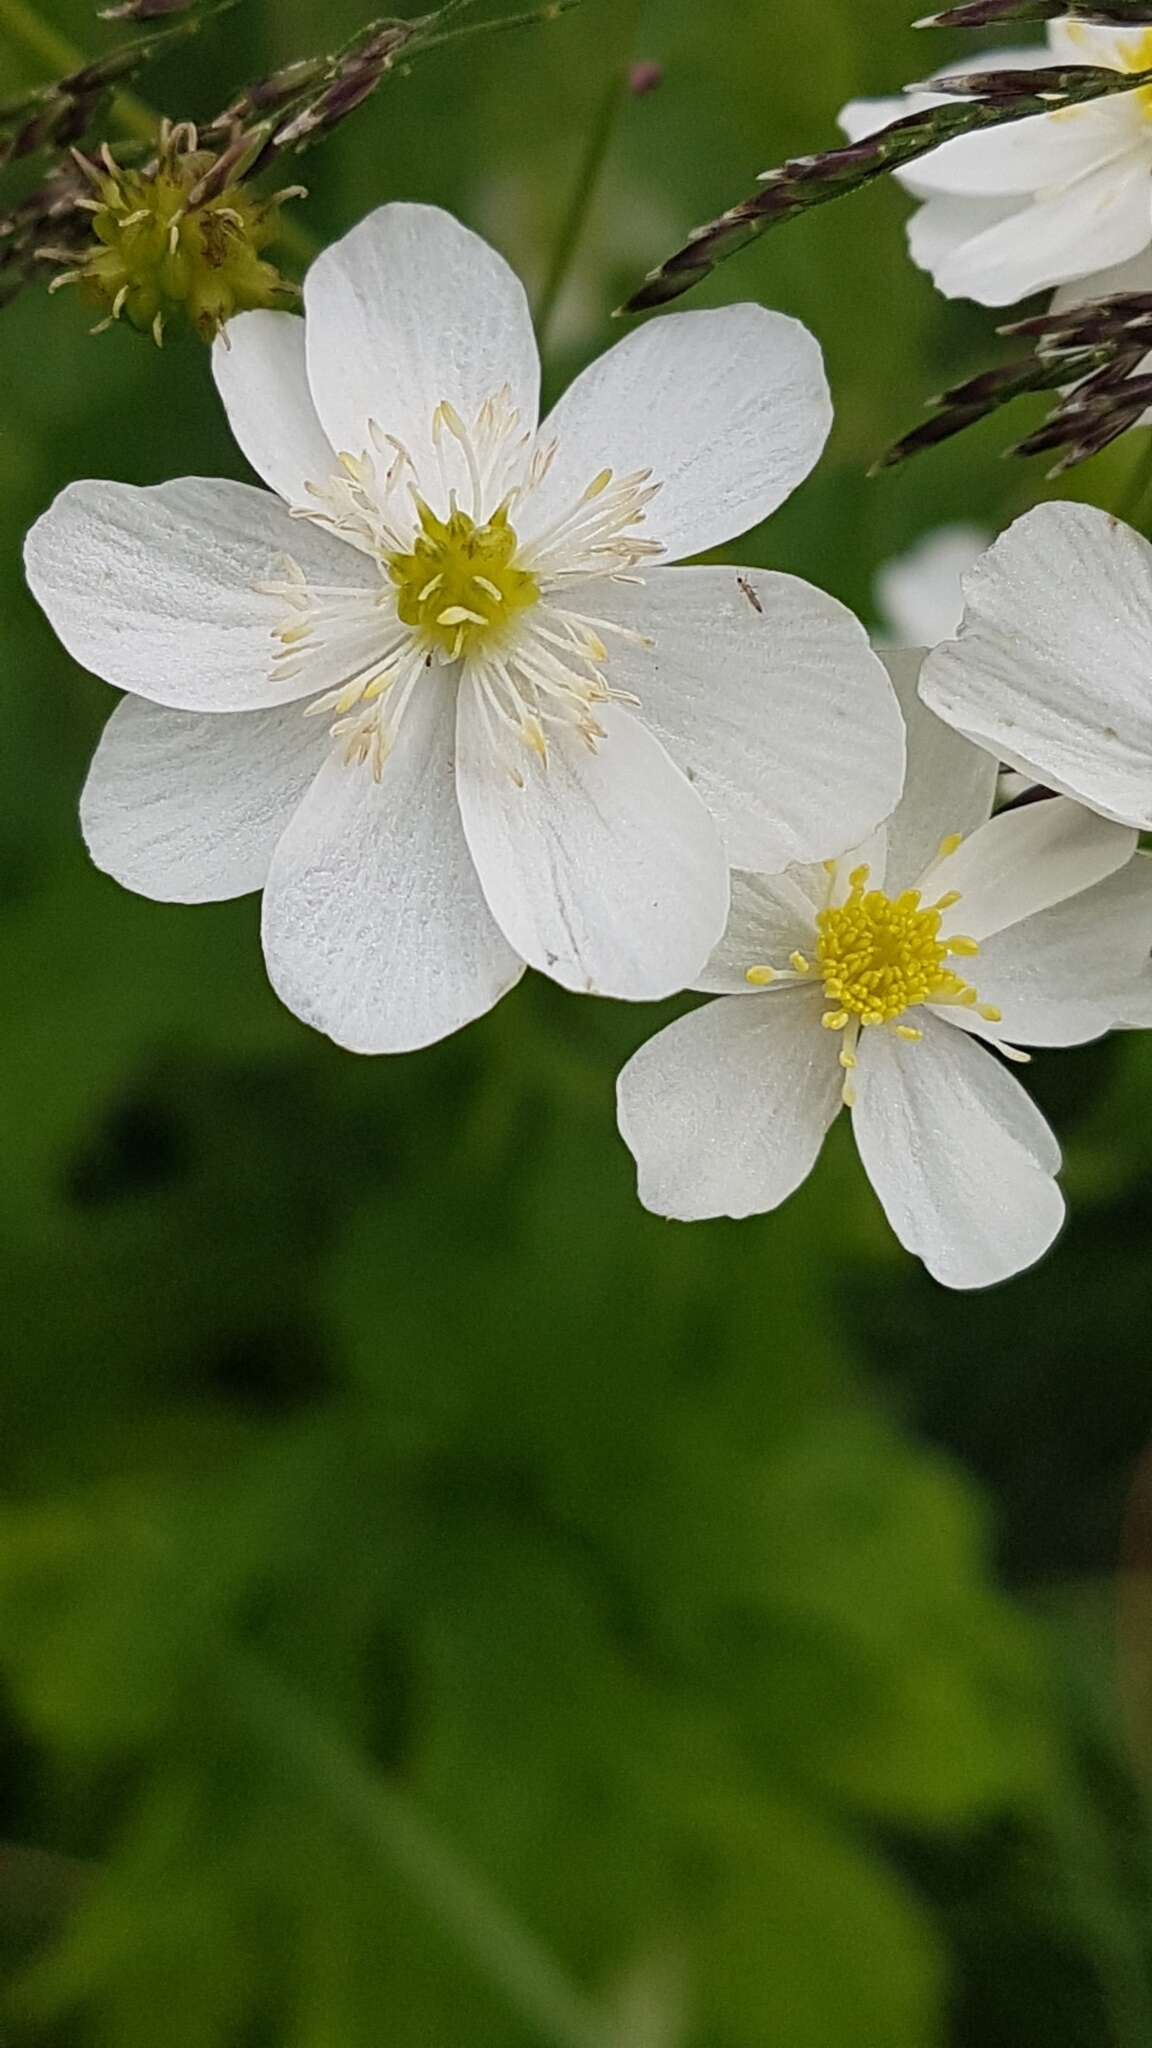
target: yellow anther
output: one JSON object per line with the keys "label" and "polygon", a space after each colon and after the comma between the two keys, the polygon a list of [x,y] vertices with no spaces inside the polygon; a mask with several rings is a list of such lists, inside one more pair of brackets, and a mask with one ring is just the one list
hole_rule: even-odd
{"label": "yellow anther", "polygon": [[940,842],[938,849],[938,858],[945,859],[955,854],[963,843],[964,837],[963,833],[954,833],[943,838]]}
{"label": "yellow anther", "polygon": [[825,873],[832,877],[836,875],[838,864],[837,860],[833,859],[827,859],[822,864]]}
{"label": "yellow anther", "polygon": [[795,951],[790,956],[790,965],[797,974],[806,976],[812,972],[811,964],[802,953]]}
{"label": "yellow anther", "polygon": [[767,987],[777,979],[777,971],[771,967],[766,965],[751,967],[746,973],[745,979],[753,987]]}
{"label": "yellow anther", "polygon": [[610,486],[613,480],[614,472],[610,467],[600,471],[589,485],[583,495],[585,502],[590,502],[602,495]]}
{"label": "yellow anther", "polygon": [[817,915],[818,967],[830,1007],[823,1020],[827,1029],[843,1029],[852,1021],[865,1028],[895,1025],[901,1038],[916,1043],[924,1034],[911,1024],[899,1024],[905,1013],[922,1005],[975,1005],[978,999],[949,964],[951,957],[963,958],[978,953],[976,942],[963,936],[952,939],[941,936],[941,905],[923,906],[920,890],[910,888],[893,897],[867,886],[870,870],[862,865],[850,875],[851,891],[841,905],[826,908]]}
{"label": "yellow anther", "polygon": [[863,888],[866,884],[870,877],[871,870],[869,865],[866,864],[858,867],[850,873],[849,878],[850,887],[854,890]]}
{"label": "yellow anther", "polygon": [[977,1005],[978,1014],[986,1021],[993,1023],[998,1023],[1002,1021],[1002,1011],[994,1005]]}
{"label": "yellow anther", "polygon": [[959,957],[968,958],[976,957],[980,951],[980,945],[968,936],[957,936],[948,938],[946,950],[950,953]]}
{"label": "yellow anther", "polygon": [[822,1025],[826,1030],[837,1032],[844,1030],[849,1022],[849,1013],[845,1010],[835,1010],[824,1013],[822,1017]]}
{"label": "yellow anther", "polygon": [[920,1043],[923,1039],[924,1035],[923,1031],[912,1027],[898,1025],[895,1027],[896,1035],[901,1039],[910,1043]]}
{"label": "yellow anther", "polygon": [[941,913],[955,906],[961,899],[961,892],[953,890],[940,897],[932,907]]}

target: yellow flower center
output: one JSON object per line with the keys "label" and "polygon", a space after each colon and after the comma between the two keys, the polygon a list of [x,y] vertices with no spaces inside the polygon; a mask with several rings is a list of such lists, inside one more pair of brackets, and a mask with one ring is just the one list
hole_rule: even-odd
{"label": "yellow flower center", "polygon": [[535,606],[542,592],[534,575],[516,565],[519,543],[504,506],[483,526],[458,509],[445,521],[421,501],[418,508],[421,531],[410,552],[391,556],[388,573],[397,591],[396,607],[401,622],[417,631],[428,645],[459,661],[502,638],[517,617]]}
{"label": "yellow flower center", "polygon": [[849,896],[841,906],[826,909],[817,916],[817,962],[832,1009],[824,1020],[828,1028],[844,1028],[852,1017],[871,1027],[893,1023],[914,1007],[927,1003],[976,1003],[976,996],[946,963],[950,957],[972,957],[979,951],[974,941],[961,937],[941,938],[942,912],[959,899],[945,898],[935,905],[924,908],[919,890],[908,890],[894,898],[866,887],[870,870],[863,866],[851,875]]}

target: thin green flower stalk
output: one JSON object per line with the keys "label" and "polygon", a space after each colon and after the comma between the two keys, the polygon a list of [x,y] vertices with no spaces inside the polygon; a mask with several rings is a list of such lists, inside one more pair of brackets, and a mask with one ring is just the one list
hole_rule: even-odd
{"label": "thin green flower stalk", "polygon": [[1021,21],[1044,21],[1062,18],[1097,25],[1125,26],[1152,23],[1152,5],[1149,0],[1083,0],[1083,4],[1075,4],[1075,0],[971,0],[971,4],[958,5],[922,19],[915,26],[953,28],[984,27]]}

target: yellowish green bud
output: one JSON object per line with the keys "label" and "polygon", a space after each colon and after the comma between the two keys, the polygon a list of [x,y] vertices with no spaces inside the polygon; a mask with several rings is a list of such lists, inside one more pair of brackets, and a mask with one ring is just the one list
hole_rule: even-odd
{"label": "yellowish green bud", "polygon": [[86,206],[92,217],[92,242],[69,256],[71,266],[54,285],[77,284],[86,298],[105,310],[99,328],[121,318],[160,343],[169,324],[187,321],[206,342],[238,311],[294,304],[299,292],[261,253],[277,236],[280,206],[300,188],[263,199],[245,186],[243,152],[220,154],[199,148],[194,128],[165,129],[155,162],[141,169],[120,167],[106,147],[98,164],[82,161],[92,192]]}

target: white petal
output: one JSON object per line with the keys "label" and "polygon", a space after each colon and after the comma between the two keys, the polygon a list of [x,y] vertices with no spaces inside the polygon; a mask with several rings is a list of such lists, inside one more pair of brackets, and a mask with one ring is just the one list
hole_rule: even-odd
{"label": "white petal", "polygon": [[972,238],[934,269],[935,284],[945,296],[971,298],[987,306],[1006,306],[1041,290],[1135,256],[1152,242],[1152,172],[1146,151],[1134,149],[1124,157],[1088,173],[1057,191],[1046,190],[1034,203]]}
{"label": "white petal", "polygon": [[[893,895],[917,884],[935,861],[942,841],[950,836],[972,834],[989,820],[996,792],[997,759],[961,736],[926,709],[916,690],[923,657],[919,651],[885,651],[883,655],[907,726],[907,773],[903,797],[887,826],[884,886]],[[952,887],[950,866],[945,886]]]}
{"label": "white petal", "polygon": [[523,748],[521,788],[492,747],[473,686],[460,689],[458,723],[458,784],[464,827],[491,911],[519,955],[566,987],[631,1000],[658,1000],[692,983],[723,933],[729,902],[727,865],[718,832],[700,798],[651,734],[614,705],[597,708],[606,737],[594,752],[573,732],[551,739],[547,766]]}
{"label": "white petal", "polygon": [[559,443],[548,477],[522,508],[525,537],[538,533],[574,506],[590,483],[607,467],[619,477],[650,469],[662,488],[648,509],[645,536],[662,544],[670,561],[702,552],[747,531],[774,511],[815,466],[831,428],[832,407],[819,344],[798,321],[753,305],[738,305],[718,310],[663,316],[632,332],[575,380],[541,430],[541,444]]}
{"label": "white petal", "polygon": [[213,345],[213,373],[236,441],[250,464],[269,486],[291,505],[310,505],[307,483],[327,484],[337,470],[336,456],[317,418],[306,373],[304,320],[293,314],[260,309],[242,313],[228,323]]}
{"label": "white petal", "polygon": [[809,1175],[841,1102],[843,1074],[838,1064],[837,1041],[820,1027],[821,998],[808,991],[749,1001],[730,999],[712,1003],[679,1020],[641,1048],[624,1069],[617,1084],[620,1132],[638,1162],[640,1200],[655,1213],[685,1221],[721,1216],[740,1218],[776,1209]]}
{"label": "white petal", "polygon": [[1091,301],[1111,296],[1133,293],[1152,293],[1152,249],[1147,249],[1125,262],[1114,265],[1060,287],[1053,296],[1052,310],[1058,312]]}
{"label": "white petal", "polygon": [[331,744],[326,730],[294,706],[224,717],[174,711],[131,698],[122,701],[106,725],[81,798],[81,825],[94,862],[126,887],[159,901],[204,902],[238,897],[263,886],[277,841],[319,770]]}
{"label": "white petal", "polygon": [[293,557],[311,581],[376,586],[377,572],[365,558],[306,523],[292,520],[277,496],[246,485],[220,480],[186,479],[143,489],[104,481],[77,483],[64,490],[27,536],[25,559],[28,583],[70,655],[121,689],[173,708],[217,712],[261,709],[324,689],[329,679],[322,665],[288,663],[276,670],[274,632],[285,622],[284,602],[258,592],[259,583],[282,575],[285,556]]}
{"label": "white petal", "polygon": [[[843,132],[853,141],[862,139],[892,125],[897,120],[942,104],[957,104],[953,96],[924,89],[891,98],[852,101],[843,108],[838,118]],[[1026,47],[993,50],[944,66],[937,75],[953,76],[965,72],[1041,68],[1057,61],[1043,44]],[[981,141],[981,135],[944,144],[896,175],[905,188],[914,193],[930,193],[937,189],[933,171],[939,159],[949,159],[961,141]]]}
{"label": "white petal", "polygon": [[920,691],[931,708],[1022,772],[1115,818],[1152,828],[1152,546],[1115,518],[1087,504],[1047,503],[1027,514],[1006,532],[965,580],[966,614],[959,642],[935,650],[923,670]]}
{"label": "white petal", "polygon": [[1144,55],[1147,45],[1147,29],[1120,29],[1078,21],[1072,22],[1054,20],[1047,24],[1047,34],[1053,61],[1059,64],[1076,64],[1128,70],[1148,68]]}
{"label": "white petal", "polygon": [[1017,198],[994,200],[933,195],[928,197],[907,223],[908,249],[914,263],[934,278],[945,261],[990,229],[1020,213],[1023,203]]}
{"label": "white petal", "polygon": [[349,766],[333,753],[278,844],[264,895],[263,941],[270,979],[287,1008],[349,1050],[367,1053],[404,1052],[440,1040],[490,1009],[518,980],[523,969],[490,917],[463,836],[456,802],[453,769],[453,691],[439,679],[415,691],[379,784],[364,767]]}
{"label": "white petal", "polygon": [[317,410],[333,446],[358,456],[370,445],[369,420],[404,444],[416,462],[421,487],[427,495],[439,470],[431,434],[434,412],[446,400],[470,427],[485,402],[508,387],[523,433],[531,435],[538,420],[539,362],[525,290],[501,255],[443,210],[423,205],[393,204],[379,208],[317,258],[305,283],[308,373]]}
{"label": "white petal", "polygon": [[1051,797],[1002,812],[979,828],[956,852],[933,865],[921,879],[926,899],[939,891],[958,892],[961,900],[946,913],[941,928],[946,932],[963,932],[980,942],[1089,889],[1127,864],[1136,850],[1137,834],[1061,797]]}
{"label": "white petal", "polygon": [[1085,1043],[1133,1018],[1152,955],[1152,859],[1139,854],[1107,880],[991,937],[970,969],[982,1002],[1001,1010],[1001,1019],[992,1026],[958,1009],[953,1020],[986,1035],[1015,1044],[1051,1046]]}
{"label": "white petal", "polygon": [[1064,1221],[1064,1202],[1053,1177],[1060,1167],[1060,1153],[1048,1125],[1013,1076],[970,1037],[922,1011],[923,1041],[912,1045],[879,1028],[861,1033],[854,1128],[861,1159],[898,1238],[946,1286],[963,1289],[989,1286],[1031,1266],[1051,1245]]}
{"label": "white petal", "polygon": [[754,993],[746,975],[752,967],[767,966],[786,972],[793,952],[814,957],[816,942],[815,917],[829,902],[829,877],[822,866],[793,868],[785,874],[763,875],[734,870],[731,876],[731,906],[725,934],[694,986],[702,992],[731,995]]}
{"label": "white petal", "polygon": [[603,615],[653,639],[650,652],[610,640],[612,680],[638,695],[643,719],[690,778],[721,829],[731,865],[768,873],[838,853],[861,838],[896,805],[904,779],[903,723],[888,679],[857,620],[844,606],[798,578],[756,570],[699,568],[655,571],[644,588],[617,587],[602,602]]}
{"label": "white petal", "polygon": [[966,523],[937,528],[904,554],[884,566],[876,577],[876,597],[893,645],[902,648],[929,648],[958,633],[963,608],[962,578],[990,543],[991,536],[983,529]]}
{"label": "white petal", "polygon": [[1034,116],[949,141],[912,167],[918,189],[963,198],[991,198],[1032,195],[1047,187],[1064,186],[1140,144],[1144,116],[1135,96],[1124,95]]}

